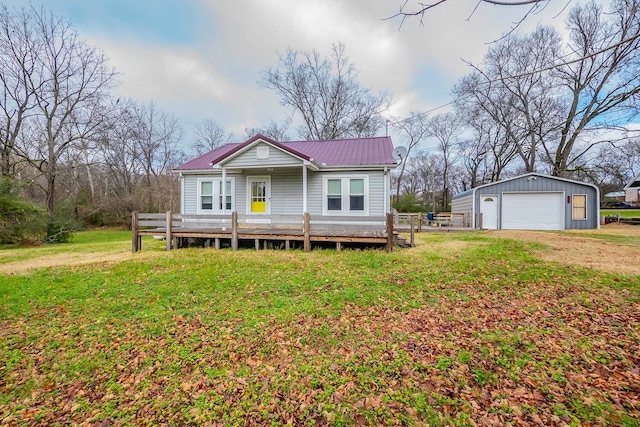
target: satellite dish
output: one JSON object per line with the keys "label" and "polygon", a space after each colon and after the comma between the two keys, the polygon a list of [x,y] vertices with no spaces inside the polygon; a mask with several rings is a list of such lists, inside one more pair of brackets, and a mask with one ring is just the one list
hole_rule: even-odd
{"label": "satellite dish", "polygon": [[393,158],[401,162],[406,158],[407,154],[407,148],[403,146],[397,146],[399,147],[395,147],[392,153]]}

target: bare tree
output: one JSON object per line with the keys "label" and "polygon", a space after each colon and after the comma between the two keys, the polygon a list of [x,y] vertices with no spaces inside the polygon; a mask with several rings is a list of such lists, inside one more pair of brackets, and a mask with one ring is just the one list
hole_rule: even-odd
{"label": "bare tree", "polygon": [[503,172],[518,154],[516,141],[519,137],[514,126],[515,121],[514,117],[515,113],[512,102],[501,102],[510,97],[504,99],[491,93],[491,86],[484,85],[484,77],[479,73],[475,72],[463,77],[454,89],[454,93],[458,94],[455,104],[457,114],[470,133],[472,137],[461,139],[459,148],[466,167],[470,174],[470,185],[473,189],[479,182],[478,171],[482,162],[486,163],[486,178],[489,182],[499,180]]}
{"label": "bare tree", "polygon": [[28,85],[35,70],[36,58],[38,54],[38,48],[32,30],[31,14],[23,9],[18,12],[11,12],[5,5],[0,5],[0,84],[0,108],[1,112],[0,121],[0,176],[8,176],[13,174],[13,165],[16,155],[15,148],[23,124],[34,107],[32,88]]}
{"label": "bare tree", "polygon": [[437,142],[441,157],[441,162],[442,173],[440,177],[443,186],[442,197],[442,208],[446,209],[449,201],[450,179],[450,171],[458,155],[456,149],[462,128],[461,123],[458,116],[454,113],[442,113],[432,117],[427,124],[428,135],[435,138]]}
{"label": "bare tree", "polygon": [[96,140],[102,157],[101,162],[105,171],[107,171],[103,184],[103,192],[117,199],[130,196],[144,173],[139,164],[139,145],[137,139],[137,132],[138,124],[133,113],[137,108],[134,101],[120,98],[112,107],[112,112],[107,123],[102,126]]}
{"label": "bare tree", "polygon": [[583,6],[577,5],[570,11],[568,21],[570,40],[566,53],[562,51],[555,31],[541,27],[529,35],[510,34],[490,48],[483,62],[483,67],[464,77],[453,90],[462,109],[482,108],[504,131],[506,144],[514,144],[524,165],[524,171],[537,171],[539,160],[548,172],[561,177],[589,166],[588,154],[594,146],[607,140],[599,137],[603,130],[623,127],[638,114],[638,97],[640,93],[640,75],[637,71],[640,67],[640,3],[636,0],[615,0],[610,13],[603,13],[599,6],[592,2]]}
{"label": "bare tree", "polygon": [[406,176],[401,183],[402,194],[414,194],[420,197],[422,203],[425,207],[429,207],[432,212],[436,212],[436,207],[441,201],[442,188],[441,180],[435,178],[442,176],[442,161],[440,155],[435,153],[429,153],[422,151],[407,160]]}
{"label": "bare tree", "polygon": [[583,5],[576,5],[570,12],[568,19],[568,27],[570,31],[569,57],[577,57],[579,62],[567,61],[567,65],[557,67],[554,71],[567,93],[567,107],[561,122],[561,136],[557,139],[544,141],[544,152],[556,175],[562,176],[567,174],[575,163],[581,159],[594,145],[594,142],[577,148],[585,133],[606,128],[618,127],[638,114],[638,98],[640,94],[640,22],[640,2],[636,0],[614,0],[609,13],[603,13],[600,6],[593,1]]}
{"label": "bare tree", "polygon": [[209,118],[197,124],[195,128],[195,142],[191,147],[197,155],[201,155],[211,151],[229,142],[233,136],[233,134],[226,131],[223,126],[218,123],[215,119]]}
{"label": "bare tree", "polygon": [[395,198],[397,202],[400,197],[401,184],[407,163],[412,151],[427,135],[428,125],[428,119],[426,114],[415,113],[411,113],[409,118],[394,123],[393,126],[399,128],[402,132],[403,138],[407,152],[404,159],[401,159],[401,167],[397,179],[396,194]]}
{"label": "bare tree", "polygon": [[177,165],[176,156],[178,152],[177,147],[182,135],[182,130],[176,117],[161,110],[153,103],[135,107],[132,114],[135,125],[134,129],[136,141],[138,148],[138,161],[142,168],[147,186],[151,187],[153,178],[168,173],[171,167]]}
{"label": "bare tree", "polygon": [[290,140],[287,132],[291,123],[291,119],[287,119],[282,122],[271,121],[266,127],[256,127],[246,128],[245,131],[247,138],[251,138],[257,134],[261,134],[265,136],[273,139],[277,141],[286,141]]}
{"label": "bare tree", "polygon": [[[471,19],[480,5],[502,6],[513,7],[524,7],[525,9],[520,18],[511,24],[510,28],[507,34],[511,34],[530,16],[539,13],[543,10],[550,4],[551,0],[479,0],[474,7],[469,9],[467,20]],[[424,25],[425,14],[432,9],[445,4],[448,0],[436,0],[432,3],[425,3],[421,1],[417,1],[403,0],[398,12],[386,18],[388,20],[399,19],[401,28],[407,19],[418,17],[420,25]],[[565,8],[572,0],[566,0],[564,6]]]}
{"label": "bare tree", "polygon": [[599,177],[596,183],[609,191],[616,191],[621,189],[632,179],[640,174],[640,139],[632,137],[618,141],[614,141],[601,145],[596,156],[593,157],[591,168]]}
{"label": "bare tree", "polygon": [[69,149],[80,140],[89,139],[97,132],[105,116],[105,111],[101,101],[112,85],[115,73],[107,64],[107,60],[102,52],[79,39],[78,35],[69,22],[44,11],[32,7],[22,12],[25,16],[25,30],[33,39],[32,48],[37,49],[33,54],[36,58],[35,63],[22,65],[22,68],[33,67],[33,71],[28,76],[27,89],[31,94],[38,113],[31,118],[30,135],[21,147],[21,153],[42,175],[46,181],[45,189],[47,210],[51,221],[54,216],[56,181],[59,163]]}
{"label": "bare tree", "polygon": [[493,119],[496,127],[500,127],[505,137],[504,142],[512,145],[521,159],[527,172],[535,171],[542,144],[546,139],[555,138],[559,131],[558,118],[561,114],[562,104],[556,87],[557,83],[549,73],[536,71],[558,56],[560,40],[555,31],[549,27],[538,27],[533,33],[524,35],[511,34],[492,46],[485,55],[482,68],[476,67],[475,71],[461,80],[453,90],[458,97],[457,103],[459,111],[473,112],[471,117],[479,115],[479,110]]}
{"label": "bare tree", "polygon": [[316,50],[311,52],[288,49],[284,56],[280,56],[277,67],[266,69],[258,83],[263,87],[275,90],[278,94],[282,105],[301,115],[304,125],[299,131],[301,137],[307,139],[323,140],[347,137],[374,136],[384,125],[384,120],[380,114],[389,108],[391,102],[388,94],[383,92],[375,95],[368,89],[362,87],[357,81],[357,72],[345,54],[345,46],[341,44],[333,45],[331,59],[323,59]]}

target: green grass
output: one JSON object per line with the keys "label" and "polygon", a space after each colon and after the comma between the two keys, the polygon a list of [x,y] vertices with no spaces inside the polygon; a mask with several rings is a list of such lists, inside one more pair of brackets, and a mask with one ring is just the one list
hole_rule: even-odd
{"label": "green grass", "polygon": [[619,215],[622,217],[640,217],[640,209],[601,209],[600,214],[602,216],[615,216]]}
{"label": "green grass", "polygon": [[47,256],[65,254],[92,253],[96,253],[112,251],[123,251],[130,247],[131,232],[124,230],[99,230],[95,231],[83,231],[75,233],[72,240],[72,244],[45,244],[28,248],[9,246],[0,247],[0,264],[39,258]]}
{"label": "green grass", "polygon": [[[631,370],[635,363],[639,329],[640,278],[602,273],[541,261],[532,254],[545,246],[497,238],[487,233],[419,234],[419,248],[386,254],[382,251],[241,251],[194,249],[163,252],[164,242],[145,241],[144,250],[124,262],[41,269],[22,274],[0,276],[0,420],[10,425],[48,425],[106,421],[130,425],[222,423],[226,425],[281,425],[290,422],[307,425],[471,425],[487,415],[500,424],[604,422],[615,425],[632,425],[640,415]],[[130,252],[130,233],[113,231],[79,233],[72,244],[0,250],[0,257],[5,263],[59,254]]]}

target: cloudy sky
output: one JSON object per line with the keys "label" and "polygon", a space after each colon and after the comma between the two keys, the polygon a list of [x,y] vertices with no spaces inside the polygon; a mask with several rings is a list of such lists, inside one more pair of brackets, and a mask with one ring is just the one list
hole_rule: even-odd
{"label": "cloudy sky", "polygon": [[[396,13],[405,0],[32,0],[33,6],[42,6],[70,19],[82,38],[102,49],[120,74],[117,95],[133,98],[141,102],[155,101],[164,110],[178,117],[185,132],[185,146],[190,145],[194,124],[212,117],[240,140],[245,137],[245,128],[261,126],[287,117],[288,113],[280,105],[274,92],[259,87],[260,72],[275,64],[279,55],[289,47],[300,50],[316,50],[328,57],[332,43],[342,42],[351,61],[358,69],[360,83],[376,92],[383,90],[391,92],[395,103],[388,115],[391,120],[407,117],[413,111],[427,111],[451,102],[450,90],[457,79],[470,70],[464,61],[479,62],[488,46],[526,12],[527,8],[482,5],[474,12],[475,0],[451,0],[426,14],[421,26],[419,18],[408,19],[400,29],[400,19],[384,20]],[[541,22],[563,28],[562,8],[567,3],[555,1],[539,14],[529,17],[521,28],[529,31]],[[25,0],[0,0],[11,6],[21,7]],[[416,8],[417,2],[409,0],[406,9]]]}

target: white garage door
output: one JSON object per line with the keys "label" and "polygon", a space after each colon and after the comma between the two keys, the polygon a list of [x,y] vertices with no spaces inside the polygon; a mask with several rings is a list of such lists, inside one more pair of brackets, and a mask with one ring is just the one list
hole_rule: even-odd
{"label": "white garage door", "polygon": [[504,193],[502,199],[502,229],[541,230],[564,230],[564,193],[542,192],[544,193]]}

